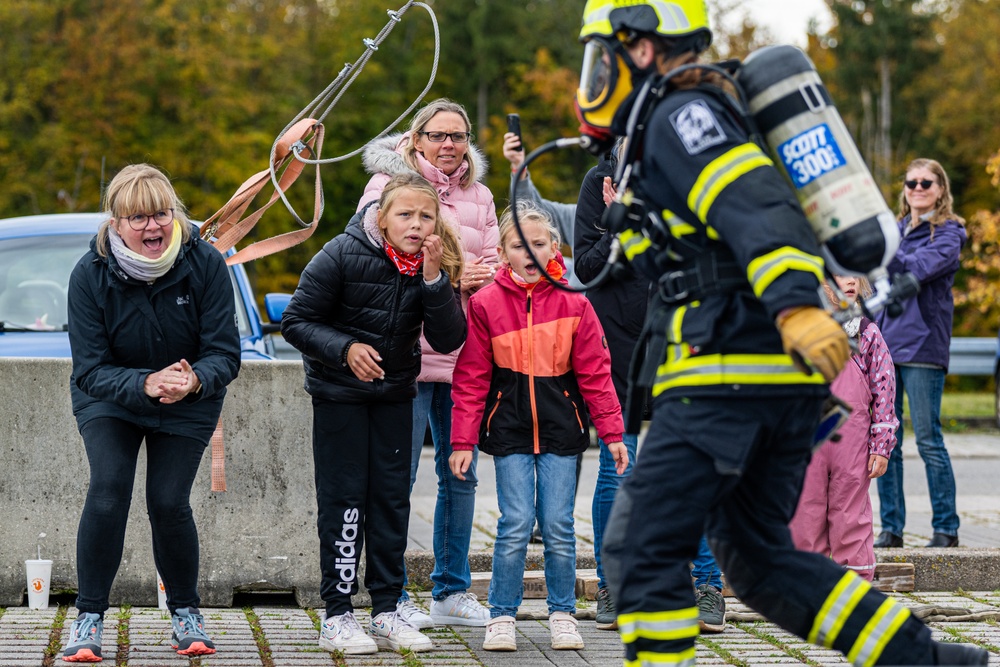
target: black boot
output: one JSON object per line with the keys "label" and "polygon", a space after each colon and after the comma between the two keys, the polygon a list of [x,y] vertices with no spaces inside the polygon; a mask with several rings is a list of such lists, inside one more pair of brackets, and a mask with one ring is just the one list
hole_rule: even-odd
{"label": "black boot", "polygon": [[883,530],[873,544],[874,548],[899,548],[903,547],[903,541],[902,537]]}
{"label": "black boot", "polygon": [[951,535],[935,532],[931,540],[927,543],[926,547],[931,548],[936,548],[957,547],[959,544],[957,535]]}
{"label": "black boot", "polygon": [[990,652],[977,647],[963,644],[934,642],[934,649],[935,665],[988,665]]}

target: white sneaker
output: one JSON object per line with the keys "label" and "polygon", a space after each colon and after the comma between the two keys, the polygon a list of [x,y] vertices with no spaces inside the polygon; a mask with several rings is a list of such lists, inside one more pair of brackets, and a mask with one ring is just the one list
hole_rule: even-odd
{"label": "white sneaker", "polygon": [[413,601],[409,599],[397,601],[396,611],[398,615],[407,622],[418,629],[428,629],[435,627],[435,621],[425,612],[421,609],[417,607]]}
{"label": "white sneaker", "polygon": [[566,612],[555,612],[549,616],[552,649],[561,650],[584,649],[584,642],[577,628],[578,621],[575,617]]}
{"label": "white sneaker", "polygon": [[515,633],[516,621],[514,617],[510,616],[500,616],[488,620],[486,624],[486,629],[485,638],[483,644],[483,649],[489,651],[516,651],[516,637]]}
{"label": "white sneaker", "polygon": [[433,650],[433,642],[415,627],[400,617],[398,613],[394,611],[380,613],[370,621],[369,633],[375,640],[379,647],[388,648],[395,651],[402,649],[407,649],[414,652],[424,652]]}
{"label": "white sneaker", "polygon": [[476,595],[467,591],[454,593],[439,601],[432,600],[430,607],[430,617],[437,625],[459,625],[477,627],[485,627],[490,618],[489,610],[479,603]]}
{"label": "white sneaker", "polygon": [[377,653],[378,649],[375,641],[367,635],[351,612],[328,618],[321,624],[319,647],[330,652],[337,651],[350,655]]}

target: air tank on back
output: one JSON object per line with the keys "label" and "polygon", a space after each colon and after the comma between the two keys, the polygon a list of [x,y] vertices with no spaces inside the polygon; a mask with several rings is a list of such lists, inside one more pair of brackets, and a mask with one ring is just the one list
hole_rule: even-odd
{"label": "air tank on back", "polygon": [[899,233],[895,218],[881,194],[811,61],[801,50],[792,46],[779,45],[766,47],[751,53],[738,71],[737,78],[747,97],[750,112],[758,128],[777,159],[776,163],[792,183],[800,203],[822,247],[825,260],[833,273],[868,275],[887,265],[894,255],[899,244]]}

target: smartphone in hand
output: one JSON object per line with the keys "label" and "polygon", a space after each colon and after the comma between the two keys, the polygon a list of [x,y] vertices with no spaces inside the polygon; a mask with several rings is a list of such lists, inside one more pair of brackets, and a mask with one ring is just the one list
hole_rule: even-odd
{"label": "smartphone in hand", "polygon": [[520,121],[519,114],[513,113],[507,115],[507,124],[508,132],[516,134],[521,141],[521,145],[515,150],[519,151],[523,151],[524,149],[523,137],[521,136]]}

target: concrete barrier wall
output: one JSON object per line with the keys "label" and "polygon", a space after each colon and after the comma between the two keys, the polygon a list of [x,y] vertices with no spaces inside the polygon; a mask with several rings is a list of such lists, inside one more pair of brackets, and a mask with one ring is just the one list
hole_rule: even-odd
{"label": "concrete barrier wall", "polygon": [[[319,605],[319,558],[311,444],[311,402],[304,390],[301,362],[244,362],[239,378],[231,385],[224,410],[227,492],[211,493],[210,455],[207,450],[192,493],[192,505],[201,538],[200,592],[205,606],[230,606],[235,590],[294,590],[301,605]],[[0,359],[0,508],[0,605],[20,605],[25,589],[24,560],[36,557],[39,533],[43,558],[53,559],[53,591],[76,590],[76,533],[88,483],[89,470],[83,445],[71,411],[68,383],[71,367],[69,359],[4,359]],[[111,604],[156,605],[155,572],[144,496],[146,464],[144,450],[140,455],[122,563],[111,594]]]}

